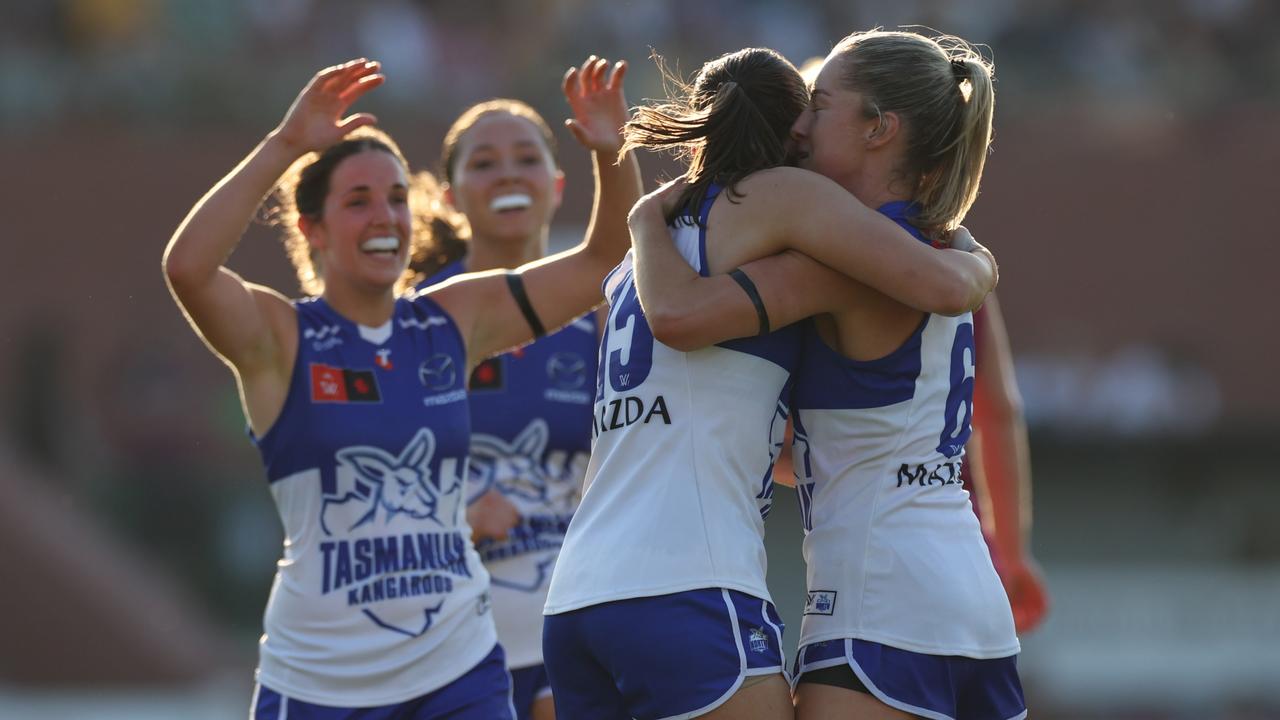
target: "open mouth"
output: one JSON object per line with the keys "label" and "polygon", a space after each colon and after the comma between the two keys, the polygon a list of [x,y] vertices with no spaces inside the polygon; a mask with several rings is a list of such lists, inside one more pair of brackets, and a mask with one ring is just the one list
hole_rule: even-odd
{"label": "open mouth", "polygon": [[511,193],[498,196],[492,199],[489,206],[492,211],[500,213],[512,212],[527,209],[532,205],[532,197],[524,193]]}
{"label": "open mouth", "polygon": [[400,250],[400,239],[393,236],[384,236],[371,238],[361,243],[360,247],[361,251],[367,254],[380,255],[388,255],[393,256]]}

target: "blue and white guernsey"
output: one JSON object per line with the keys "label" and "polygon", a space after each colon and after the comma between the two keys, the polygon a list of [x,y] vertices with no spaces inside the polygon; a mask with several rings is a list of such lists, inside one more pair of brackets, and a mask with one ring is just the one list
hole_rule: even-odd
{"label": "blue and white guernsey", "polygon": [[[794,392],[794,464],[806,536],[802,547],[807,566],[807,598],[799,645],[850,636],[920,653],[986,658],[1006,657],[1020,651],[1008,602],[960,478],[961,457],[970,432],[974,370],[974,340],[971,314],[955,317],[926,315],[912,336],[889,356],[869,362],[852,361],[829,347],[818,334],[812,320],[805,322],[802,358]],[[911,207],[898,201],[879,209],[923,241],[921,234],[907,222]]]}
{"label": "blue and white guernsey", "polygon": [[469,431],[464,342],[453,320],[430,298],[397,299],[392,319],[380,328],[361,327],[339,315],[322,298],[297,301],[299,344],[289,391],[279,418],[258,443],[285,532],[284,548],[267,606],[260,649],[259,682],[287,696],[318,704],[347,707],[392,704],[426,694],[456,679],[485,657],[496,641],[487,594],[488,577],[471,543],[465,516],[464,482]]}
{"label": "blue and white guernsey", "polygon": [[[638,301],[629,254],[604,282],[610,310],[601,346],[593,422],[594,443],[581,504],[572,521],[551,584],[545,611],[548,615],[626,598],[662,595],[703,588],[730,588],[767,600],[763,519],[772,502],[772,465],[784,434],[786,407],[779,399],[798,358],[798,327],[792,326],[765,336],[732,341],[686,354],[655,341]],[[705,226],[707,213],[716,195],[713,191],[701,207],[701,228],[687,217],[672,228],[674,242],[685,259],[703,274],[707,274]]]}
{"label": "blue and white guernsey", "polygon": [[[591,423],[599,335],[595,313],[589,313],[556,332],[519,349],[484,361],[472,373],[469,385],[472,428],[468,497],[473,499],[492,488],[502,493],[520,512],[520,521],[505,541],[483,540],[476,546],[491,578],[494,620],[511,669],[542,664],[542,613],[552,572],[569,523],[580,497],[591,445]],[[427,280],[422,287],[434,285],[464,271],[462,261],[456,261]]]}

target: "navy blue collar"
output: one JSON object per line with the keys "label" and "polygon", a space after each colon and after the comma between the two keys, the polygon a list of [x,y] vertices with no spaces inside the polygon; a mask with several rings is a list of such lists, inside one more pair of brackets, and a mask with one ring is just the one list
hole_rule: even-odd
{"label": "navy blue collar", "polygon": [[878,207],[877,211],[893,219],[910,221],[920,214],[922,208],[919,204],[912,201],[899,200],[886,203]]}

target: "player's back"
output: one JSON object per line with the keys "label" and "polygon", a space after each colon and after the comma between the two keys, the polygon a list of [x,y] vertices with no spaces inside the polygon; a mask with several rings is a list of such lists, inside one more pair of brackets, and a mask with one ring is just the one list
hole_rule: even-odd
{"label": "player's back", "polygon": [[[772,462],[784,431],[786,409],[780,398],[798,356],[798,327],[792,326],[764,336],[733,341],[692,352],[681,352],[655,341],[639,304],[629,254],[605,281],[610,310],[600,352],[593,427],[594,442],[581,504],[573,519],[552,582],[546,611],[553,614],[612,600],[674,593],[698,588],[725,587],[766,599],[763,521],[772,499]],[[706,274],[706,216],[717,194],[710,192],[697,221],[685,217],[671,227],[677,248],[693,267]]]}
{"label": "player's back", "polygon": [[[872,361],[854,361],[833,350],[821,337],[813,320],[804,322],[803,351],[793,399],[795,423],[794,463],[805,531],[808,594],[800,645],[853,636],[921,653],[999,658],[1019,651],[1007,604],[958,473],[970,427],[974,368],[972,316],[955,316],[925,315],[909,338],[890,354]],[[906,221],[907,205],[897,202],[880,209],[923,240]]]}

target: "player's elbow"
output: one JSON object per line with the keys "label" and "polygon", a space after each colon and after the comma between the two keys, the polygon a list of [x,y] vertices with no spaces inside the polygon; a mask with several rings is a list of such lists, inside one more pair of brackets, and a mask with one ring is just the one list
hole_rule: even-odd
{"label": "player's elbow", "polygon": [[946,316],[957,316],[975,310],[980,307],[987,294],[986,288],[970,278],[959,277],[944,285],[935,295],[933,301],[934,307],[931,312]]}
{"label": "player's elbow", "polygon": [[171,246],[165,253],[162,259],[162,270],[167,283],[175,293],[180,293],[183,289],[193,285],[196,273],[192,263],[186,261],[181,252],[176,252]]}
{"label": "player's elbow", "polygon": [[970,304],[970,296],[965,293],[950,289],[934,292],[927,301],[928,311],[934,314],[946,316],[959,316],[971,310]]}
{"label": "player's elbow", "polygon": [[655,340],[673,349],[683,352],[688,352],[705,347],[707,343],[700,341],[694,317],[684,312],[656,308],[655,312],[646,310],[646,319]]}
{"label": "player's elbow", "polygon": [[182,246],[177,244],[169,246],[162,259],[162,270],[167,284],[172,294],[180,300],[192,297],[206,287],[217,272],[217,267],[210,268],[194,253],[184,252]]}

